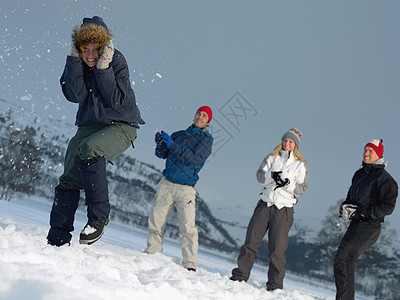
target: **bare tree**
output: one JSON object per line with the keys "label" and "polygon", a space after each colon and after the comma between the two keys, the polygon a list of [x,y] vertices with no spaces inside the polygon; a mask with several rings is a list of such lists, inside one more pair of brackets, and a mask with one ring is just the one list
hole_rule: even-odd
{"label": "bare tree", "polygon": [[15,192],[33,193],[35,185],[40,178],[41,155],[40,150],[36,145],[34,138],[36,132],[33,128],[28,126],[23,129],[15,128],[11,124],[0,139],[0,199],[9,200]]}

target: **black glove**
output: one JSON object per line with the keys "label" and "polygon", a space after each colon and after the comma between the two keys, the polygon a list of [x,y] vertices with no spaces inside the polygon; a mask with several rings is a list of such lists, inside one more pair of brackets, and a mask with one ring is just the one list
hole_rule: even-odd
{"label": "black glove", "polygon": [[271,172],[271,176],[274,180],[276,184],[276,187],[274,189],[275,191],[278,187],[279,188],[286,186],[290,183],[290,180],[287,178],[286,178],[283,180],[280,175],[283,172],[281,171],[273,171],[275,172]]}
{"label": "black glove", "polygon": [[365,217],[361,214],[359,209],[358,209],[350,216],[350,220],[353,221],[358,221],[364,218]]}
{"label": "black glove", "polygon": [[278,187],[279,188],[286,186],[290,183],[290,180],[288,178],[284,178],[286,179],[282,180],[278,183],[277,183],[275,188],[274,189],[275,191]]}
{"label": "black glove", "polygon": [[277,185],[279,181],[280,183],[282,180],[280,174],[283,172],[281,171],[273,171],[272,173],[271,171],[271,176],[273,180],[274,178],[274,180]]}

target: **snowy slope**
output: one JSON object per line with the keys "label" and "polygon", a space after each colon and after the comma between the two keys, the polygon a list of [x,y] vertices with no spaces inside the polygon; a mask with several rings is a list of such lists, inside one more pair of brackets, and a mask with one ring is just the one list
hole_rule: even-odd
{"label": "snowy slope", "polygon": [[315,299],[334,299],[333,286],[327,287],[312,286],[293,276],[286,275],[284,290],[269,292],[265,290],[266,269],[260,266],[256,266],[248,283],[231,282],[228,278],[231,269],[235,266],[233,261],[206,250],[201,250],[199,254],[199,268],[196,273],[186,271],[180,264],[180,248],[176,241],[170,239],[166,240],[163,254],[150,255],[142,253],[146,243],[146,232],[115,222],[111,222],[101,240],[90,246],[78,244],[78,234],[86,220],[84,214],[78,212],[75,224],[75,231],[71,247],[60,248],[48,246],[45,238],[47,233],[49,213],[51,206],[48,202],[38,198],[21,198],[6,202],[0,200],[0,299],[134,299],[286,299],[310,300]]}

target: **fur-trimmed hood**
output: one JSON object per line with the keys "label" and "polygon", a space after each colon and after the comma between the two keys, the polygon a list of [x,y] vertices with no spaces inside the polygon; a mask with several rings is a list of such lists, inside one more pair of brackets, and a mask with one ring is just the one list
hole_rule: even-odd
{"label": "fur-trimmed hood", "polygon": [[84,18],[83,23],[80,27],[76,27],[73,31],[72,36],[72,40],[73,42],[80,55],[86,46],[91,43],[98,45],[99,55],[101,55],[105,44],[109,41],[112,37],[107,28],[101,17],[96,17],[90,18]]}

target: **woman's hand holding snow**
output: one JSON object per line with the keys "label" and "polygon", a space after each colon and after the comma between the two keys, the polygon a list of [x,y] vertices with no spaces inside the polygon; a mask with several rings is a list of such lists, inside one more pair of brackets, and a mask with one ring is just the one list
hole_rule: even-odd
{"label": "woman's hand holding snow", "polygon": [[105,69],[109,68],[109,65],[112,60],[114,53],[114,46],[112,40],[110,39],[105,45],[103,51],[103,52],[99,59],[97,63],[97,69]]}

